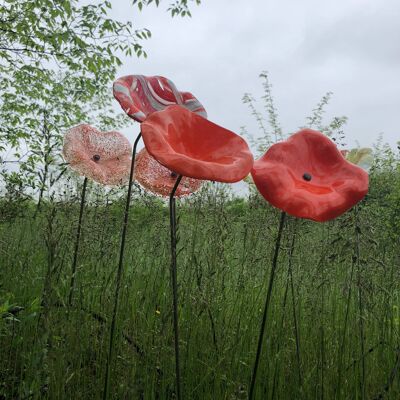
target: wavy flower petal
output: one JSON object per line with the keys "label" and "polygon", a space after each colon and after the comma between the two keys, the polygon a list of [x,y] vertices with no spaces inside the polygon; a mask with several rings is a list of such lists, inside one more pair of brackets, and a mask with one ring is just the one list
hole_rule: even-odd
{"label": "wavy flower petal", "polygon": [[87,124],[81,124],[70,129],[64,136],[63,154],[65,159],[73,170],[86,177],[104,185],[120,185],[126,183],[129,179],[131,159],[131,146],[128,140],[120,133],[115,131],[107,132],[102,132]]}
{"label": "wavy flower petal", "polygon": [[144,142],[148,151],[156,160],[169,169],[181,175],[192,178],[231,183],[242,180],[250,171],[253,164],[253,157],[245,140],[235,133],[217,125],[198,115],[180,106],[170,106],[164,110],[151,114],[141,125],[141,130]]}
{"label": "wavy flower petal", "polygon": [[330,220],[339,216],[363,199],[368,190],[368,174],[362,169],[348,162],[330,139],[321,133],[310,129],[304,129],[291,136],[287,141],[276,143],[259,160],[255,161],[252,171],[252,175],[257,188],[267,201],[276,207],[296,217],[309,219],[321,222]]}
{"label": "wavy flower petal", "polygon": [[162,110],[171,105],[178,104],[206,118],[207,114],[201,103],[189,92],[179,92],[173,82],[166,78],[161,76],[128,75],[120,78],[115,81],[113,85],[113,92],[114,96],[128,116],[139,122],[143,122],[147,116],[154,112]]}
{"label": "wavy flower petal", "polygon": [[[163,166],[158,162],[148,153],[146,149],[142,149],[137,155],[135,163],[135,180],[146,189],[155,194],[166,197],[169,196],[175,184],[178,175]],[[202,181],[191,178],[183,177],[175,193],[176,198],[186,196],[196,191],[201,187]]]}

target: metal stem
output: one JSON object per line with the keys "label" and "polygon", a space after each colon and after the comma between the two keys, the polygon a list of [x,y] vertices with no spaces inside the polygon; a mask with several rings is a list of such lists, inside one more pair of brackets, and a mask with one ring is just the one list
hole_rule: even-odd
{"label": "metal stem", "polygon": [[109,392],[110,372],[114,342],[117,315],[122,274],[123,272],[123,262],[125,246],[126,235],[128,223],[129,212],[132,188],[134,172],[136,149],[141,136],[140,132],[134,143],[132,154],[131,166],[129,179],[127,196],[124,214],[122,229],[121,241],[118,267],[117,272],[115,292],[114,301],[114,305],[110,330],[109,345],[106,367],[106,371],[104,384],[103,399],[104,400],[108,399]]}
{"label": "metal stem", "polygon": [[264,335],[268,311],[270,303],[272,291],[278,259],[281,240],[285,219],[286,213],[282,211],[281,214],[279,226],[278,233],[275,244],[275,249],[270,274],[269,281],[263,314],[262,322],[260,328],[259,336],[256,355],[253,370],[250,386],[249,393],[249,400],[253,400],[256,378],[258,370]]}
{"label": "metal stem", "polygon": [[364,317],[364,306],[363,301],[362,280],[362,276],[360,258],[360,235],[359,214],[358,206],[354,207],[355,221],[355,254],[357,273],[358,298],[359,314],[359,329],[360,341],[361,363],[361,377],[360,381],[361,399],[364,400],[366,397],[366,364],[364,355],[365,353],[365,340]]}
{"label": "metal stem", "polygon": [[296,306],[294,285],[293,278],[293,255],[295,247],[295,242],[297,234],[297,229],[298,219],[295,219],[293,228],[291,245],[289,253],[289,278],[291,291],[292,303],[293,320],[294,324],[294,329],[296,344],[296,356],[298,367],[298,373],[299,383],[300,389],[302,386],[301,360],[300,353],[300,337],[298,323],[297,319]]}
{"label": "metal stem", "polygon": [[355,262],[353,260],[350,272],[349,285],[346,304],[345,318],[342,335],[341,344],[339,349],[338,364],[338,377],[337,384],[335,390],[335,399],[341,399],[342,395],[342,384],[343,362],[343,358],[345,350],[346,344],[346,337],[348,324],[350,307],[351,307],[352,289]]}
{"label": "metal stem", "polygon": [[176,390],[177,400],[181,400],[181,385],[180,368],[179,345],[178,315],[178,299],[177,276],[176,243],[177,243],[176,234],[176,218],[175,197],[174,197],[179,184],[183,176],[179,174],[169,198],[170,218],[171,246],[171,266],[170,271],[173,296],[173,309],[174,331],[175,358]]}
{"label": "metal stem", "polygon": [[81,233],[82,222],[83,218],[83,214],[85,201],[86,191],[88,179],[86,176],[84,179],[81,197],[80,206],[80,210],[78,224],[77,228],[75,245],[74,252],[72,268],[71,276],[69,293],[68,300],[68,306],[70,307],[72,306],[73,294],[75,283],[76,271],[77,267],[77,263],[79,248]]}

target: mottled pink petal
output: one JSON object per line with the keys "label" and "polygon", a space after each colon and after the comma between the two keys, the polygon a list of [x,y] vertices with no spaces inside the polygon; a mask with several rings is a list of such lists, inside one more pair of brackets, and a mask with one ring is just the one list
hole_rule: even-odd
{"label": "mottled pink petal", "polygon": [[72,128],[65,134],[64,139],[63,154],[65,159],[73,170],[86,177],[104,185],[120,185],[128,182],[131,162],[131,146],[129,142],[121,133],[114,131],[106,132],[102,132],[87,124],[82,124]]}
{"label": "mottled pink petal", "polygon": [[[154,193],[165,197],[170,195],[178,176],[177,174],[171,171],[160,164],[151,156],[149,154],[145,148],[138,153],[135,162],[135,180],[141,184],[146,189]],[[191,178],[183,177],[176,191],[176,197],[180,197],[188,195],[198,190],[200,187],[203,181]]]}

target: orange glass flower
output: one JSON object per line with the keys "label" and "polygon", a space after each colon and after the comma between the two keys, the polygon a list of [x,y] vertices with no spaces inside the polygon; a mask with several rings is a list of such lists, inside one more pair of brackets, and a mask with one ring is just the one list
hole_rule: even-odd
{"label": "orange glass flower", "polygon": [[[163,166],[159,163],[149,154],[145,148],[138,153],[135,162],[135,180],[146,189],[155,194],[167,197],[169,196],[175,184],[178,175]],[[183,177],[175,193],[176,198],[186,196],[196,191],[201,187],[202,181],[191,178]]]}
{"label": "orange glass flower", "polygon": [[253,157],[245,140],[235,133],[217,125],[202,117],[180,106],[170,106],[164,110],[151,114],[141,125],[141,131],[146,148],[151,155],[164,166],[181,175],[198,179],[232,183],[242,180],[250,171],[253,164]]}
{"label": "orange glass flower", "polygon": [[255,162],[251,173],[255,184],[264,198],[274,206],[296,217],[309,219],[321,222],[327,221],[338,217],[363,199],[368,190],[368,174],[362,169],[346,160],[333,142],[320,132],[309,129],[303,129],[285,141],[277,143],[269,148],[265,155]]}
{"label": "orange glass flower", "polygon": [[159,111],[171,105],[178,104],[206,118],[207,114],[203,106],[191,93],[185,92],[179,92],[173,82],[166,78],[161,76],[128,75],[120,78],[115,81],[113,85],[113,94],[123,109],[130,117],[139,122],[143,122],[147,116],[156,111]]}
{"label": "orange glass flower", "polygon": [[70,167],[80,174],[95,181],[104,185],[119,185],[127,182],[129,179],[131,160],[131,146],[129,142],[123,135],[116,131],[106,132],[101,132],[89,125],[85,124],[81,124],[67,131],[64,137],[63,153],[65,160],[69,163]]}

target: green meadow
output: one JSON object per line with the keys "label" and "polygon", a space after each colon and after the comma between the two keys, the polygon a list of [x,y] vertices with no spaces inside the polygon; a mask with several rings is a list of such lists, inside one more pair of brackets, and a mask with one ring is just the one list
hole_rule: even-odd
{"label": "green meadow", "polygon": [[[128,0],[0,0],[0,400],[400,400],[400,147],[398,123],[399,107],[399,0],[337,1]],[[351,180],[361,196],[366,192],[366,175],[345,162],[344,158],[369,172],[369,192],[358,204],[330,222],[320,223],[283,214],[263,198],[249,175],[236,186],[212,182],[238,180],[249,174],[251,166],[272,147],[303,128],[317,129],[301,142],[275,147],[274,173],[262,176],[266,188],[286,168],[289,185],[280,184],[273,194],[297,203],[289,184],[324,207],[325,186],[337,193],[338,202],[329,200],[330,211],[337,211],[343,192],[348,199]],[[177,225],[176,254],[168,200],[146,191],[144,187],[167,191],[176,174],[204,180],[198,191],[176,201]],[[130,204],[127,199],[131,150],[139,142],[157,160],[152,164],[136,160]],[[164,108],[174,103],[174,119]],[[175,287],[173,254],[176,258],[177,291]],[[126,203],[132,208],[124,226]],[[175,367],[178,348],[180,352],[180,368]],[[208,117],[208,121],[180,107]],[[258,358],[257,380],[252,379]],[[318,180],[305,187],[314,174]],[[181,377],[181,396],[178,389],[179,369]],[[126,238],[124,255],[119,251]],[[265,333],[260,334],[265,315]]]}
{"label": "green meadow", "polygon": [[[336,220],[324,224],[288,217],[284,226],[255,395],[257,399],[382,399],[398,399],[400,395],[400,234],[400,179],[398,162],[383,160],[370,174],[370,192],[362,203]],[[72,304],[68,304],[72,262],[79,211],[79,197],[63,193],[41,204],[40,210],[33,202],[5,198],[1,200],[0,337],[0,399],[96,399],[102,396],[107,358],[110,323],[115,295],[115,284],[124,202],[124,191],[111,199],[101,187],[91,184],[88,188],[89,197],[84,211],[81,240]],[[270,206],[252,189],[246,198],[234,197],[227,186],[209,183],[199,192],[177,203],[178,225],[178,272],[180,341],[183,397],[187,399],[246,399],[247,395],[280,216],[280,212]],[[175,399],[172,299],[170,281],[170,245],[168,208],[166,203],[137,189],[134,194],[129,222],[114,347],[111,361],[110,394],[113,399]]]}

